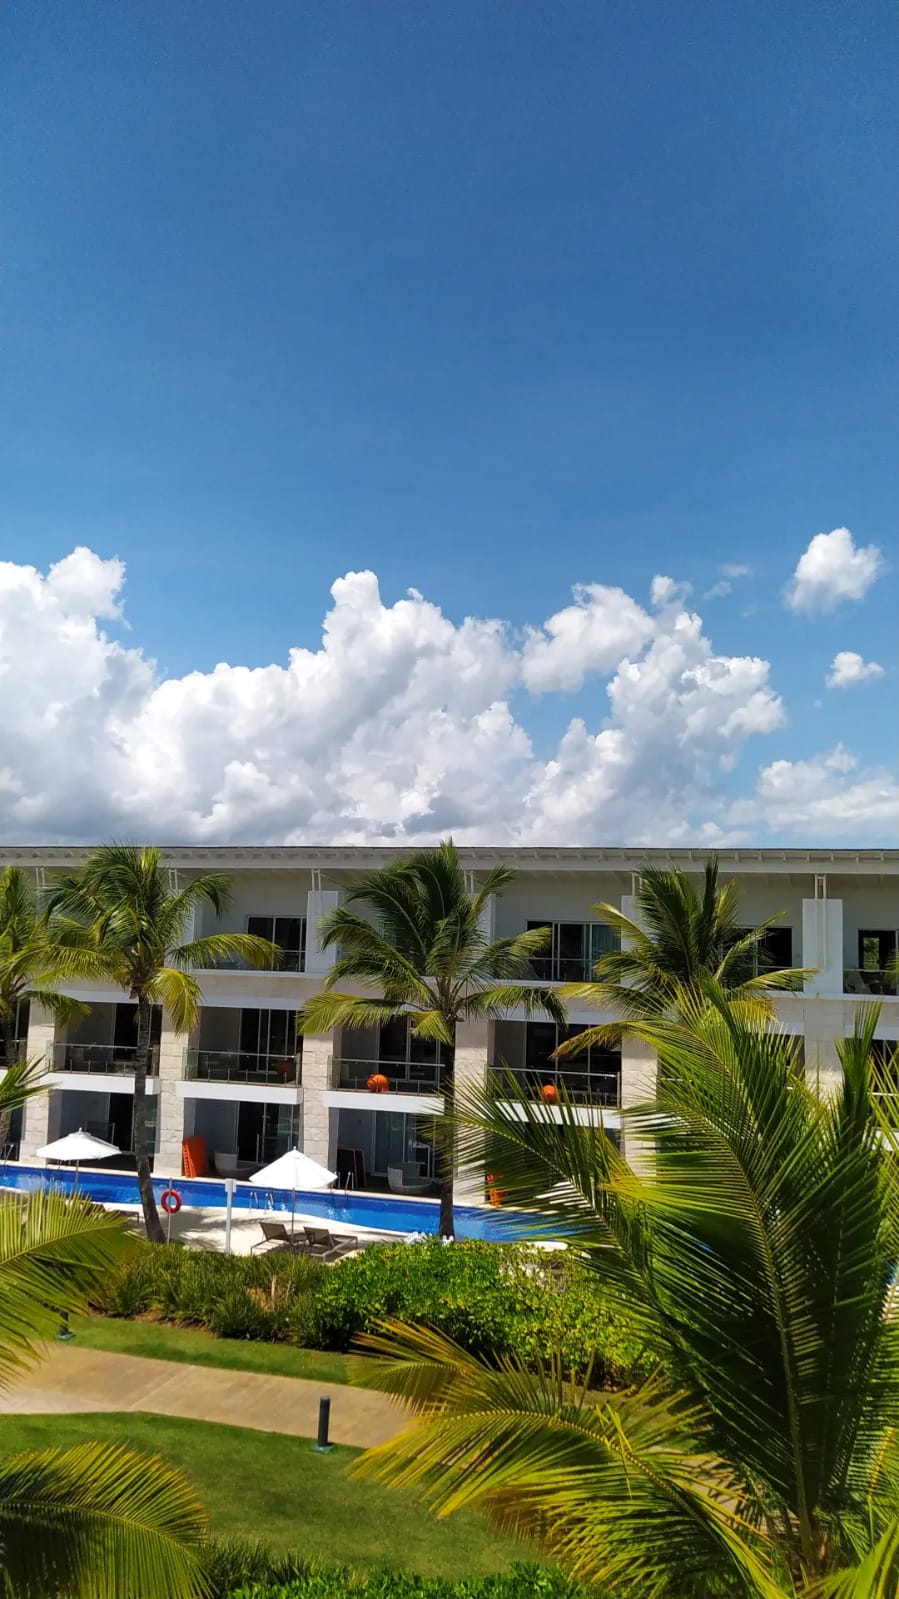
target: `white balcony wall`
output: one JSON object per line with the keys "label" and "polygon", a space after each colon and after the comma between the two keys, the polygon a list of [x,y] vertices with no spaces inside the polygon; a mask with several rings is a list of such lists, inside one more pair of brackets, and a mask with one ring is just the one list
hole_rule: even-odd
{"label": "white balcony wall", "polygon": [[309,870],[279,869],[256,871],[242,869],[231,874],[231,902],[221,920],[217,920],[210,907],[204,906],[198,914],[197,935],[218,931],[246,931],[246,917],[254,915],[306,916],[311,877]]}
{"label": "white balcony wall", "polygon": [[330,911],[336,908],[339,902],[339,894],[335,891],[327,890],[309,891],[307,896],[305,911],[306,919],[306,939],[305,972],[310,975],[324,975],[331,969],[337,957],[337,950],[334,946],[324,949],[319,944],[319,925],[323,917]]}
{"label": "white balcony wall", "polygon": [[841,898],[820,898],[803,900],[803,964],[813,969],[814,975],[807,980],[804,991],[810,995],[840,996],[843,992],[844,944],[844,907]]}
{"label": "white balcony wall", "polygon": [[510,936],[525,929],[528,921],[546,920],[547,924],[558,921],[587,922],[601,919],[595,911],[596,904],[603,901],[618,907],[622,896],[630,887],[630,874],[576,874],[554,877],[547,873],[528,875],[522,874],[496,897],[495,936]]}

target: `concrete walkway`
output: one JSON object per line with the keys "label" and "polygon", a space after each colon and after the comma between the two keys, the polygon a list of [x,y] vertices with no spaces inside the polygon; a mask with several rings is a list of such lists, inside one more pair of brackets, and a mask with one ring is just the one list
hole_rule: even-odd
{"label": "concrete walkway", "polygon": [[147,1412],[309,1438],[316,1436],[319,1398],[331,1396],[331,1441],[360,1448],[372,1447],[393,1437],[403,1426],[403,1411],[386,1396],[360,1389],[296,1378],[198,1366],[81,1348],[66,1344],[47,1345],[47,1356],[29,1378],[4,1396],[3,1408],[7,1413],[36,1414]]}

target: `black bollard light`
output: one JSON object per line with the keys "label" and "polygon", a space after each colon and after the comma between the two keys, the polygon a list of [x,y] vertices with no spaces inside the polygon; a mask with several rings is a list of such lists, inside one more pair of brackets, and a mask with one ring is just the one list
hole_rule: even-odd
{"label": "black bollard light", "polygon": [[315,1452],[324,1453],[330,1452],[332,1446],[329,1441],[329,1430],[331,1401],[329,1396],[322,1396],[319,1403],[318,1430],[316,1442],[313,1447]]}

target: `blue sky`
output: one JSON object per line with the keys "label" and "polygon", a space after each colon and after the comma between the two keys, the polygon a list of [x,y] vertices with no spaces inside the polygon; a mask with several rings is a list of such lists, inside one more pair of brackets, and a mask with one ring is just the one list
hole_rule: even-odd
{"label": "blue sky", "polygon": [[[19,1],[7,10],[2,74],[4,255],[0,556],[45,570],[78,545],[126,563],[125,615],[101,628],[157,661],[160,681],[216,665],[285,665],[291,645],[318,649],[332,582],[347,570],[375,570],[388,608],[413,585],[451,619],[501,617],[513,634],[568,607],[574,583],[620,586],[645,606],[654,573],[685,581],[717,653],[768,659],[784,715],[721,776],[722,793],[748,793],[761,763],[813,759],[842,740],[862,767],[895,762],[896,279],[897,63],[895,18],[890,4],[579,3],[288,3],[244,0],[53,0],[33,8]],[[865,596],[820,614],[786,610],[782,593],[812,536],[842,526],[884,558]],[[575,690],[525,696],[519,681],[502,691],[545,760],[575,714],[596,732],[607,707],[601,672]],[[851,690],[825,690],[825,671],[840,649],[883,664],[883,676]],[[752,566],[726,596],[704,599],[725,562]]]}

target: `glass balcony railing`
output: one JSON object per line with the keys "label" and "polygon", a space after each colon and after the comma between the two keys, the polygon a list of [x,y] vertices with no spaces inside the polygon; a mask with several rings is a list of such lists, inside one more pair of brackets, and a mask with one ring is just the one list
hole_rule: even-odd
{"label": "glass balcony railing", "polygon": [[844,993],[851,995],[895,996],[899,991],[899,974],[894,970],[856,968],[844,970]]}
{"label": "glass balcony railing", "polygon": [[555,1070],[551,1067],[543,1069],[490,1067],[489,1078],[495,1096],[502,1097],[504,1083],[508,1085],[510,1078],[528,1097],[551,1104],[565,1096],[572,1104],[616,1108],[620,1106],[621,1092],[620,1074],[615,1072],[579,1071],[568,1069]]}
{"label": "glass balcony railing", "polygon": [[213,1051],[200,1049],[188,1051],[185,1063],[185,1077],[192,1080],[228,1083],[268,1084],[292,1087],[302,1083],[301,1057],[245,1052]]}
{"label": "glass balcony railing", "polygon": [[[53,1071],[110,1075],[134,1074],[139,1051],[135,1046],[122,1046],[114,1044],[93,1044],[69,1043],[53,1046],[49,1065]],[[154,1076],[158,1071],[158,1046],[154,1045],[149,1050],[148,1073]]]}
{"label": "glass balcony railing", "polygon": [[[332,1088],[352,1089],[363,1092],[436,1094],[442,1092],[442,1067],[438,1064],[345,1059],[341,1057],[332,1060],[331,1083]],[[380,1082],[372,1086],[374,1077],[386,1080],[386,1087]]]}

